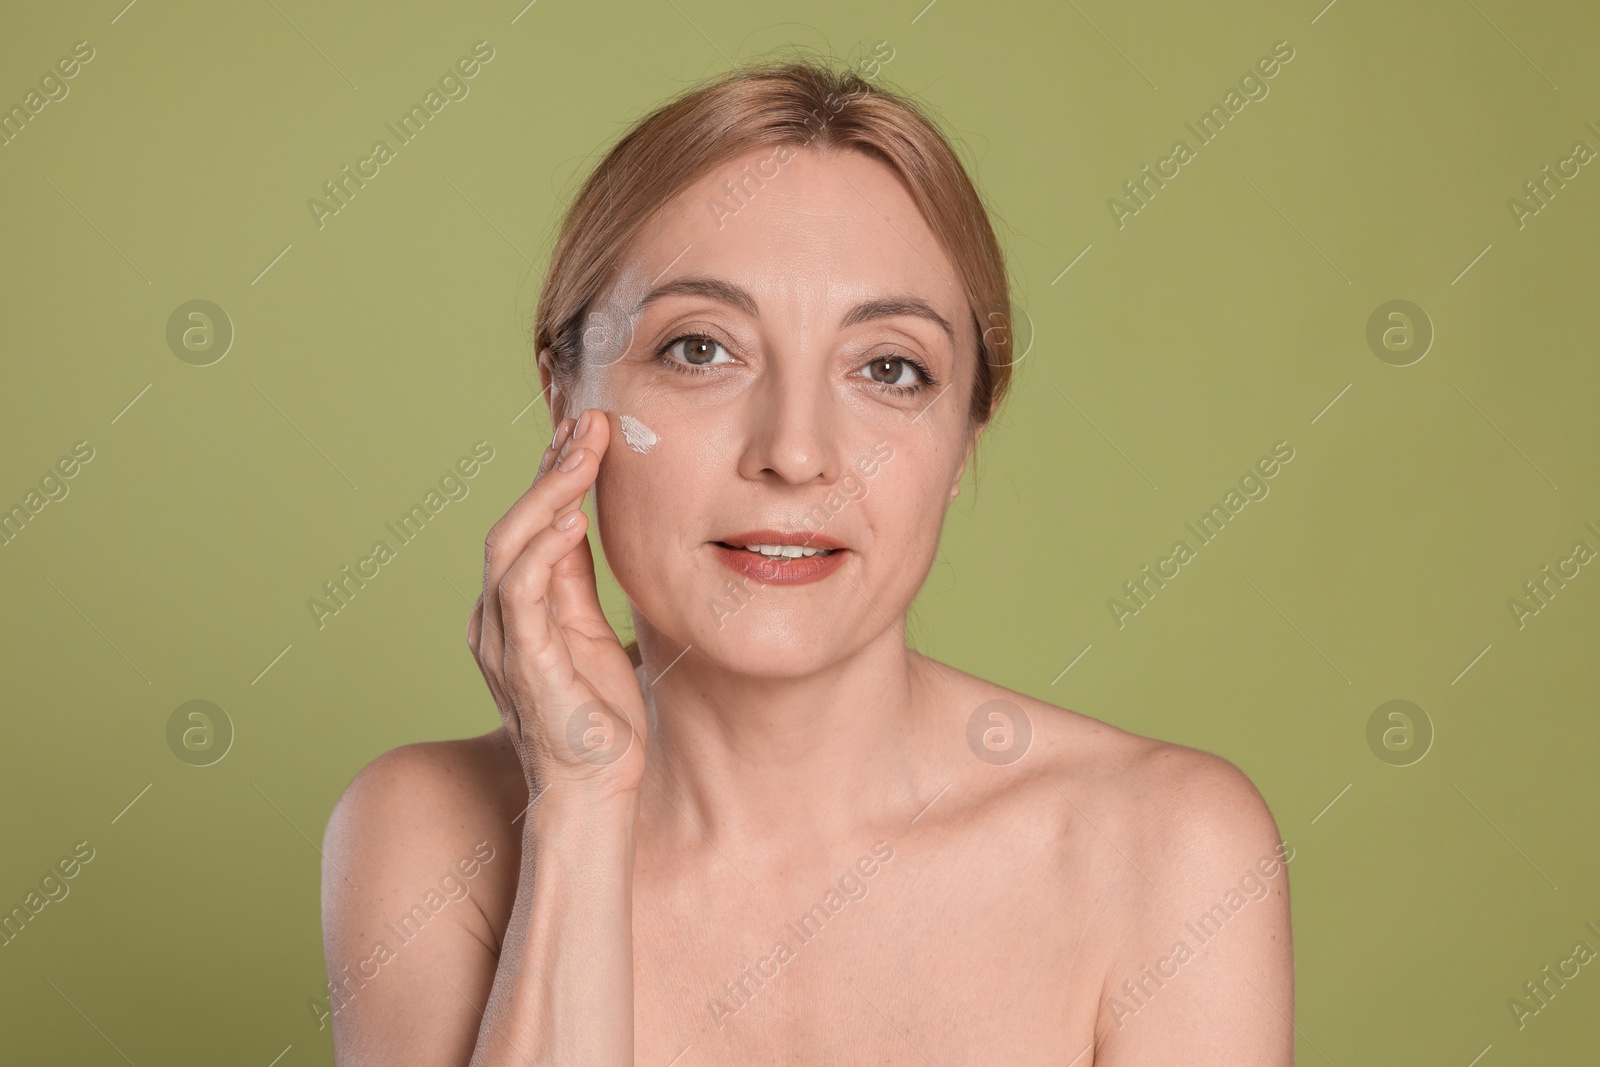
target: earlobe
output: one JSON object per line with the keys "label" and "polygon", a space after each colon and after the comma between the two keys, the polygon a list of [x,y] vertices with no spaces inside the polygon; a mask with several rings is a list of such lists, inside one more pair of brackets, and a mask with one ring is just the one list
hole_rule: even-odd
{"label": "earlobe", "polygon": [[972,435],[968,443],[960,465],[955,476],[949,498],[953,501],[959,494],[962,480],[967,466],[974,454],[978,441],[987,425],[978,428]]}

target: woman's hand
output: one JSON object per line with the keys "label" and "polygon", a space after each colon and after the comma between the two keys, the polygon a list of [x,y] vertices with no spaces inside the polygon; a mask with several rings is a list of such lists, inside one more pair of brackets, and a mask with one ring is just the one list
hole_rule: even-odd
{"label": "woman's hand", "polygon": [[552,785],[575,786],[602,797],[634,797],[641,781],[648,730],[646,710],[634,668],[599,604],[582,502],[609,442],[610,424],[603,412],[590,409],[560,423],[531,487],[492,528],[486,540],[483,589],[468,622],[467,639],[520,757],[532,795]]}

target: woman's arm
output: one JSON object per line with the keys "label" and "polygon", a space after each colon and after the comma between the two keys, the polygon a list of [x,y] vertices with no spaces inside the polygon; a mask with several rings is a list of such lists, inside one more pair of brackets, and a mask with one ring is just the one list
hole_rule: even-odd
{"label": "woman's arm", "polygon": [[[351,784],[329,823],[324,871],[324,931],[332,995],[351,978],[350,996],[338,998],[334,1032],[337,1063],[349,1064],[582,1064],[586,1067],[633,1067],[631,899],[634,821],[648,729],[639,679],[599,606],[581,504],[610,438],[605,414],[593,411],[576,426],[564,419],[531,487],[495,526],[485,544],[484,589],[468,622],[467,639],[505,723],[529,796],[519,851],[509,825],[488,830],[522,858],[508,925],[502,940],[484,911],[459,909],[435,927],[447,904],[433,893],[416,909],[407,906],[418,880],[483,831],[482,821],[498,812],[482,759],[477,766],[448,766],[449,745],[408,746],[378,760]],[[349,958],[386,933],[404,949],[377,948],[350,968]],[[413,914],[418,934],[385,918],[395,914]]]}
{"label": "woman's arm", "polygon": [[484,760],[470,756],[471,741],[408,745],[383,754],[364,769],[346,789],[330,817],[323,843],[322,922],[335,1062],[341,1065],[465,1065],[472,1055],[497,962],[498,936],[486,914],[503,914],[510,881],[504,867],[516,863],[516,828],[492,814],[505,808],[484,771]]}
{"label": "woman's arm", "polygon": [[[330,820],[324,844],[323,917],[335,1056],[337,1064],[444,1067],[552,1064],[632,1065],[631,879],[634,812],[630,801],[569,790],[547,790],[514,827],[492,813],[504,811],[480,759],[467,757],[464,742],[411,745],[387,753],[363,771],[342,796]],[[510,918],[503,940],[485,913],[505,915],[506,864],[518,864],[518,837],[522,848]]]}
{"label": "woman's arm", "polygon": [[505,1064],[632,1066],[633,986],[631,916],[634,812],[632,802],[548,790],[528,812],[517,894],[471,1067],[494,1067]]}

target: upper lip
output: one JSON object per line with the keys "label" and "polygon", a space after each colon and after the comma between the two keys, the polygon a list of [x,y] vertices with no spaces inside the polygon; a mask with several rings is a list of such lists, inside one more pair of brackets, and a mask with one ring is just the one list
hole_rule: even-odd
{"label": "upper lip", "polygon": [[735,547],[746,547],[752,545],[789,545],[830,550],[841,550],[847,547],[835,539],[814,531],[806,530],[786,532],[769,529],[762,529],[725,536],[720,543]]}

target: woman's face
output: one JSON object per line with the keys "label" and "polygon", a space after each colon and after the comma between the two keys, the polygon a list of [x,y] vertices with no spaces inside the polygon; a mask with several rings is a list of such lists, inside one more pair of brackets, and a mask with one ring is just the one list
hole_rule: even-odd
{"label": "woman's face", "polygon": [[[956,494],[971,442],[967,422],[979,338],[954,266],[890,168],[862,154],[788,148],[759,150],[713,169],[657,215],[629,250],[618,276],[590,314],[577,394],[561,398],[569,415],[591,406],[607,412],[612,436],[594,491],[596,521],[607,562],[646,626],[734,670],[786,677],[820,669],[896,628],[931,567],[946,510]],[[778,563],[729,542],[836,548],[829,557]]]}

